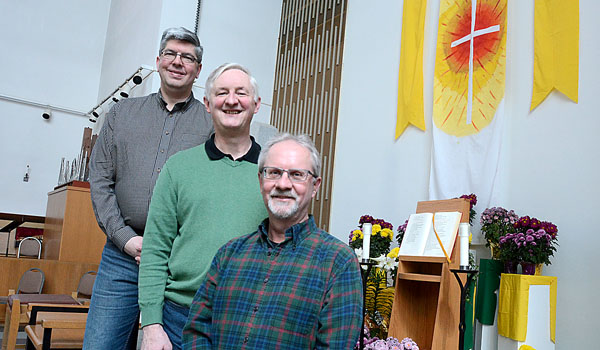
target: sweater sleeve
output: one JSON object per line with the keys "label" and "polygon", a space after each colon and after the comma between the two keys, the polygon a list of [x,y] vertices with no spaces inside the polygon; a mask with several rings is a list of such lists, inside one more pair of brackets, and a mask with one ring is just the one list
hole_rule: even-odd
{"label": "sweater sleeve", "polygon": [[178,227],[177,222],[177,192],[169,172],[168,161],[157,181],[152,197],[144,235],[139,274],[139,302],[141,313],[141,327],[151,324],[162,323],[164,296],[168,275],[168,263],[174,240],[177,234]]}

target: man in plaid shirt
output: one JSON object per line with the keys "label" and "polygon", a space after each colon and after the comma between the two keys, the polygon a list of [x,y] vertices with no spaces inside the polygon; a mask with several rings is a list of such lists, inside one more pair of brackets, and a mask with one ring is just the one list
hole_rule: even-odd
{"label": "man in plaid shirt", "polygon": [[261,191],[269,216],[254,233],[231,240],[218,251],[202,285],[195,295],[183,334],[183,349],[329,349],[350,350],[356,345],[362,326],[362,285],[359,264],[353,251],[345,244],[317,227],[312,216],[308,214],[308,208],[321,183],[320,170],[320,156],[309,137],[281,134],[267,143],[261,152],[258,163]]}

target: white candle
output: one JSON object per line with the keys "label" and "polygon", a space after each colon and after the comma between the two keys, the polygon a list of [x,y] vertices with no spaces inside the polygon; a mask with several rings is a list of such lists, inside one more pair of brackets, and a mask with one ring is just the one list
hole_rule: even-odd
{"label": "white candle", "polygon": [[362,259],[364,260],[369,259],[370,253],[370,241],[372,229],[372,224],[370,223],[363,223],[362,228],[363,234],[363,238]]}
{"label": "white candle", "polygon": [[460,249],[460,267],[466,269],[468,268],[469,264],[469,231],[470,225],[467,223],[460,223],[459,227]]}

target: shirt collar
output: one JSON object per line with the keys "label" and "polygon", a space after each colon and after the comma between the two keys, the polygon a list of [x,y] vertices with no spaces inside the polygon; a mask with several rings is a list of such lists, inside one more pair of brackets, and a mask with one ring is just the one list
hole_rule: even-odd
{"label": "shirt collar", "polygon": [[[230,154],[226,154],[219,150],[216,145],[214,139],[216,138],[214,133],[205,143],[205,149],[208,156],[211,160],[218,160],[227,157],[234,160],[232,156]],[[246,154],[240,158],[235,159],[235,161],[247,161],[254,164],[258,164],[258,159],[260,152],[261,148],[251,135],[250,137],[252,144],[250,148]]]}
{"label": "shirt collar", "polygon": [[[291,241],[293,244],[294,249],[299,244],[314,231],[318,229],[314,220],[314,216],[309,214],[308,219],[300,223],[294,225],[288,228],[285,232],[285,240],[281,243],[278,244],[282,246],[285,245]],[[259,236],[261,240],[265,242],[269,245],[273,247],[279,245],[269,240],[268,235],[269,220],[267,217],[259,226]]]}
{"label": "shirt collar", "polygon": [[[187,110],[192,103],[195,99],[194,98],[193,92],[191,92],[189,97],[184,101],[175,104],[170,112],[174,112],[183,111]],[[160,88],[157,94],[158,100],[160,104],[163,109],[167,110],[167,102],[166,102],[163,97]]]}

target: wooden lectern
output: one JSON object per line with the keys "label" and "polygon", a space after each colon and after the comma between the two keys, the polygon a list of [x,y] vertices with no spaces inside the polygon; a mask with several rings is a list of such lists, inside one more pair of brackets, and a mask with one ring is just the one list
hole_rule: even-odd
{"label": "wooden lectern", "polygon": [[[460,301],[460,287],[450,269],[458,269],[460,258],[459,240],[457,236],[450,257],[451,263],[448,263],[445,257],[399,256],[399,261],[394,300],[388,335],[401,339],[408,337],[412,338],[422,350],[444,350],[457,349],[459,344]],[[470,203],[466,198],[445,200],[418,202],[416,213],[452,212],[456,211],[462,213],[461,223],[469,223]]]}
{"label": "wooden lectern", "polygon": [[44,259],[75,262],[99,264],[103,248],[106,241],[106,236],[98,226],[92,207],[88,182],[73,181],[65,186],[58,187],[48,194],[48,201],[44,233],[44,246],[43,253]]}

